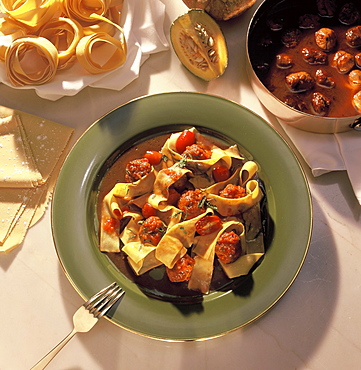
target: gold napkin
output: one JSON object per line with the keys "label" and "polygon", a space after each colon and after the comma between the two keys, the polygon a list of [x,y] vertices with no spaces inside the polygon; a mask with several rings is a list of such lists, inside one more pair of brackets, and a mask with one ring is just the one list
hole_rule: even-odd
{"label": "gold napkin", "polygon": [[45,119],[23,112],[0,106],[0,253],[8,252],[21,244],[29,228],[40,220],[45,211],[52,194],[60,169],[68,150],[73,129]]}

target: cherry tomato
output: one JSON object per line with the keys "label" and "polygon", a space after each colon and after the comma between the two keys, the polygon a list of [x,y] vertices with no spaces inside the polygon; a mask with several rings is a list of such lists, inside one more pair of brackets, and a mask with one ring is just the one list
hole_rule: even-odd
{"label": "cherry tomato", "polygon": [[210,216],[205,216],[196,222],[195,226],[196,230],[199,235],[207,235],[212,233],[222,228],[222,222],[220,218],[218,216],[214,215],[208,215]]}
{"label": "cherry tomato", "polygon": [[187,146],[189,146],[195,143],[195,136],[194,132],[188,130],[184,130],[179,136],[177,140],[175,145],[176,147],[176,151],[181,154],[183,153]]}
{"label": "cherry tomato", "polygon": [[120,222],[119,221],[118,219],[110,217],[104,219],[102,224],[103,228],[103,230],[109,234],[116,232],[117,228],[118,227]]}
{"label": "cherry tomato", "polygon": [[230,171],[227,167],[219,165],[213,168],[212,173],[213,177],[216,182],[221,182],[227,180],[230,176]]}
{"label": "cherry tomato", "polygon": [[152,207],[149,203],[145,203],[143,207],[142,208],[142,214],[144,218],[147,218],[152,216],[156,216],[156,212],[155,208]]}
{"label": "cherry tomato", "polygon": [[148,159],[149,163],[154,166],[159,164],[162,158],[162,154],[161,153],[157,151],[150,150],[145,152],[144,158]]}

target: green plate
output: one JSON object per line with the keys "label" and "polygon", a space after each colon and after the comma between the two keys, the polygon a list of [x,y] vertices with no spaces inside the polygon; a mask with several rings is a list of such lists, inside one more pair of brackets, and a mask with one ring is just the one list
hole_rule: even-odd
{"label": "green plate", "polygon": [[[112,111],[93,124],[76,143],[66,160],[60,174],[55,191],[52,206],[52,223],[53,235],[58,256],[65,273],[74,287],[83,298],[87,299],[97,291],[114,281],[118,282],[126,292],[125,297],[109,318],[112,322],[128,330],[148,337],[174,341],[197,340],[220,336],[250,323],[266,313],[284,294],[295,279],[301,268],[308,250],[312,227],[312,210],[309,189],[303,172],[294,154],[282,138],[261,118],[240,105],[222,98],[200,93],[176,92],[147,96],[130,102]],[[259,174],[265,185],[269,214],[274,226],[271,239],[262,262],[238,291],[214,292],[206,296],[201,304],[179,306],[145,296],[136,285],[119,273],[107,256],[98,251],[98,222],[96,212],[97,192],[102,176],[118,152],[123,150],[136,141],[157,134],[181,130],[187,126],[194,126],[235,141],[249,158],[253,157],[260,166]]]}

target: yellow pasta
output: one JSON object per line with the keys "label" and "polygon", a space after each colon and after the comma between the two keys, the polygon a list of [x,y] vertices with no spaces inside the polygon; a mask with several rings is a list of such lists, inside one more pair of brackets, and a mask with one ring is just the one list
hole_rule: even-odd
{"label": "yellow pasta", "polygon": [[[92,74],[97,74],[110,71],[124,64],[126,57],[126,51],[124,48],[125,43],[105,33],[97,33],[89,36],[85,36],[81,39],[76,48],[76,54],[79,62],[86,70]],[[101,61],[96,60],[96,46],[107,46],[111,48],[107,55],[107,57]],[[98,56],[104,56],[103,52],[99,52]]]}
{"label": "yellow pasta", "polygon": [[54,76],[56,72],[58,64],[58,53],[56,48],[48,39],[41,37],[27,37],[16,39],[7,50],[5,56],[5,60],[7,75],[14,86],[35,85],[43,84],[51,80]]}
{"label": "yellow pasta", "polygon": [[[60,17],[60,18],[52,20],[46,24],[40,29],[39,34],[40,37],[45,37],[54,44],[58,51],[58,57],[59,61],[58,65],[58,69],[62,69],[69,68],[76,59],[76,48],[80,40],[83,36],[83,31],[81,25],[77,21],[69,19],[70,18]],[[61,49],[64,47],[65,50]]]}
{"label": "yellow pasta", "polygon": [[12,18],[18,22],[22,23],[30,28],[35,30],[39,28],[53,18],[56,14],[60,15],[61,7],[60,9],[61,1],[59,0],[27,0],[23,1],[7,0],[0,0],[0,5],[3,11]]}
{"label": "yellow pasta", "polygon": [[[43,84],[52,80],[58,70],[69,68],[77,61],[84,67],[84,73],[97,74],[108,72],[120,67],[125,63],[127,55],[127,45],[122,27],[120,25],[120,14],[123,0],[85,0],[28,0],[19,2],[14,0],[0,0],[0,8],[5,15],[0,21],[0,34],[2,42],[0,46],[0,61],[5,63],[6,72],[13,86],[38,85]],[[40,62],[40,66],[37,70],[33,67]]]}

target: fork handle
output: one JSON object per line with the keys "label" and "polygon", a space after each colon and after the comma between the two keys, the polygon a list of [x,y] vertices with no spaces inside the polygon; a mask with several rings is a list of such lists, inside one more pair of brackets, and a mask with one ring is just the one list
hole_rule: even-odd
{"label": "fork handle", "polygon": [[74,329],[56,346],[46,355],[35,365],[30,369],[32,370],[40,370],[45,368],[50,362],[58,353],[72,338],[77,332],[74,327]]}

